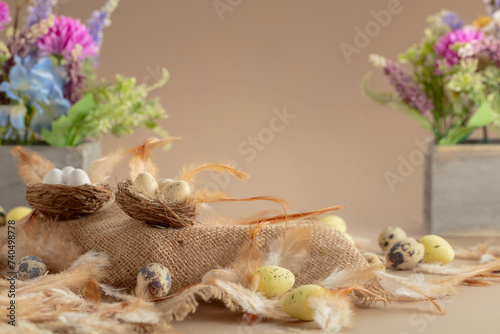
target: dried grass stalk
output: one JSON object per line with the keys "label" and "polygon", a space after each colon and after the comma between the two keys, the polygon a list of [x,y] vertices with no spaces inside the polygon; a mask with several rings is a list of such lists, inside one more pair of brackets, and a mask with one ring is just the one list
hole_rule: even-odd
{"label": "dried grass stalk", "polygon": [[134,190],[131,179],[125,179],[118,183],[116,195],[116,201],[120,207],[126,214],[135,219],[151,225],[163,227],[173,227],[180,228],[196,224],[196,205],[190,203],[182,204],[165,203],[158,197],[146,197]]}
{"label": "dried grass stalk", "polygon": [[28,186],[26,193],[26,198],[31,207],[35,209],[43,215],[49,218],[57,220],[66,220],[81,217],[95,212],[110,205],[113,201],[114,195],[109,185],[97,184],[99,185],[83,185],[79,186],[53,185],[39,183]]}
{"label": "dried grass stalk", "polygon": [[12,155],[17,158],[18,162],[17,166],[19,175],[26,184],[30,184],[41,183],[43,179],[47,172],[54,168],[55,168],[54,164],[37,153],[27,149],[19,146],[15,146],[11,151]]}

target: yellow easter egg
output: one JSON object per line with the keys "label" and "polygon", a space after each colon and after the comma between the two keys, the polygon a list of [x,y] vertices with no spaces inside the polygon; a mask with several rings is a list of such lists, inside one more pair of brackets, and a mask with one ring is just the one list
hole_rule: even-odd
{"label": "yellow easter egg", "polygon": [[319,220],[331,226],[341,232],[344,233],[347,231],[347,227],[346,223],[342,217],[335,215],[328,215],[323,217]]}
{"label": "yellow easter egg", "polygon": [[8,212],[7,217],[6,216],[7,223],[12,220],[16,221],[16,222],[20,220],[32,212],[32,209],[28,207],[23,206],[19,206],[12,209]]}
{"label": "yellow easter egg", "polygon": [[385,271],[386,269],[382,261],[379,256],[378,257],[375,253],[369,252],[365,252],[367,253],[363,253],[363,256],[367,262],[371,265],[378,264],[380,264],[380,271]]}
{"label": "yellow easter egg", "polygon": [[309,304],[309,299],[314,296],[319,296],[329,292],[324,288],[317,285],[303,285],[295,289],[285,295],[282,301],[282,307],[283,311],[292,317],[301,320],[306,321],[310,321],[314,320],[314,313]]}
{"label": "yellow easter egg", "polygon": [[258,268],[259,284],[257,290],[258,291],[263,293],[265,297],[271,298],[285,293],[293,286],[295,282],[295,278],[292,272],[284,268],[277,266],[266,266]]}
{"label": "yellow easter egg", "polygon": [[343,233],[344,237],[353,245],[355,245],[354,238],[353,240],[352,236],[347,233]]}
{"label": "yellow easter egg", "polygon": [[439,236],[435,235],[427,235],[418,240],[423,244],[425,248],[425,252],[424,263],[438,263],[445,264],[451,262],[454,258],[455,254],[453,249],[451,245],[443,238]]}
{"label": "yellow easter egg", "polygon": [[6,217],[4,208],[1,205],[0,208],[0,226],[4,226],[6,223]]}

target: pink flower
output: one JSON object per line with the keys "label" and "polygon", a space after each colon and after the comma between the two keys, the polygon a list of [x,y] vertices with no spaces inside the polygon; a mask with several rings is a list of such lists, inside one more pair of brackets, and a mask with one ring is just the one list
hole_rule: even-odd
{"label": "pink flower", "polygon": [[97,55],[98,49],[85,25],[78,20],[69,17],[61,16],[56,16],[54,24],[45,35],[38,39],[37,44],[40,49],[46,54],[49,53],[61,56],[68,60],[70,60],[72,56],[72,52],[76,45],[81,45],[82,49],[80,57],[93,56]]}
{"label": "pink flower", "polygon": [[463,45],[469,43],[473,41],[479,41],[483,39],[483,33],[477,30],[466,28],[456,30],[454,31],[450,31],[435,44],[434,49],[437,53],[446,59],[448,64],[452,65],[460,63],[460,58],[457,51],[457,44]]}
{"label": "pink flower", "polygon": [[8,24],[11,20],[10,13],[10,11],[7,4],[5,2],[1,1],[0,2],[0,30],[2,30],[4,29],[4,25]]}

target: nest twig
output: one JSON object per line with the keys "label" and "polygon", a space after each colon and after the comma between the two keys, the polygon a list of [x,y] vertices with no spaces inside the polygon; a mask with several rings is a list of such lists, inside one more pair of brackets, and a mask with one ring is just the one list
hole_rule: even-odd
{"label": "nest twig", "polygon": [[38,183],[33,185],[29,185],[26,192],[26,198],[31,207],[35,209],[43,215],[49,218],[60,220],[64,220],[73,219],[91,214],[112,203],[115,195],[108,184],[72,186],[64,185],[54,185]]}
{"label": "nest twig", "polygon": [[132,186],[132,181],[128,178],[118,183],[116,195],[116,201],[121,208],[126,214],[135,219],[151,225],[163,227],[171,227],[180,228],[196,224],[196,205],[191,203],[181,204],[167,203],[163,201],[157,196],[151,197],[147,197],[135,191]]}

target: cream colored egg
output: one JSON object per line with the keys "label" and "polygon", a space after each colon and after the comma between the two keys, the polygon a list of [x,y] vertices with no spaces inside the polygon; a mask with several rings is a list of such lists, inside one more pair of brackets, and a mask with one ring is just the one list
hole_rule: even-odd
{"label": "cream colored egg", "polygon": [[72,186],[79,186],[89,184],[91,184],[90,180],[86,172],[81,169],[74,169],[69,175],[67,185]]}
{"label": "cream colored egg", "polygon": [[191,192],[189,184],[184,181],[175,181],[168,184],[165,188],[164,193],[164,197],[166,201],[174,203],[179,204],[186,202],[189,198]]}
{"label": "cream colored egg", "polygon": [[371,265],[378,264],[380,264],[380,271],[384,271],[386,270],[384,265],[382,261],[379,256],[374,253],[370,252],[365,252],[367,253],[363,253],[363,256],[367,262]]}
{"label": "cream colored egg", "polygon": [[306,321],[310,321],[314,320],[314,312],[309,305],[309,301],[311,297],[318,296],[328,293],[328,290],[320,286],[316,285],[303,285],[295,289],[285,295],[282,301],[282,308],[284,312],[293,317],[300,320]]}
{"label": "cream colored egg", "polygon": [[379,244],[381,248],[383,251],[387,251],[391,248],[393,244],[402,239],[408,238],[406,233],[402,228],[395,226],[390,226],[383,230],[379,236]]}
{"label": "cream colored egg", "polygon": [[355,246],[355,243],[353,238],[352,237],[352,236],[347,233],[343,233],[344,237],[353,245]]}
{"label": "cream colored egg", "polygon": [[42,182],[44,184],[59,185],[64,184],[64,178],[63,173],[60,169],[56,168],[54,168],[49,171],[45,176]]}
{"label": "cream colored egg", "polygon": [[160,299],[166,297],[171,287],[172,281],[171,276],[167,268],[161,264],[157,263],[151,263],[141,268],[137,276],[137,281],[138,285],[142,285],[146,287],[147,293],[148,291],[150,297],[154,299]]}
{"label": "cream colored egg", "polygon": [[75,170],[75,168],[71,166],[67,166],[62,169],[63,176],[63,180],[64,184],[68,184],[70,174]]}
{"label": "cream colored egg", "polygon": [[258,291],[263,293],[265,297],[271,298],[286,293],[293,286],[295,282],[295,278],[292,272],[284,268],[277,266],[265,266],[258,269],[259,282],[257,290]]}
{"label": "cream colored egg", "polygon": [[7,215],[6,218],[7,223],[10,221],[18,221],[30,214],[32,211],[32,209],[28,207],[23,206],[19,206],[10,210]]}
{"label": "cream colored egg", "polygon": [[141,172],[136,178],[134,184],[137,189],[150,195],[155,195],[158,190],[158,184],[154,177],[150,174],[146,172]]}
{"label": "cream colored egg", "polygon": [[443,238],[439,236],[435,235],[427,235],[418,240],[423,244],[425,249],[424,263],[438,263],[445,264],[450,262],[454,259],[455,255],[454,251],[451,245]]}
{"label": "cream colored egg", "polygon": [[425,249],[424,245],[414,238],[406,238],[396,242],[391,248],[387,256],[387,261],[390,262],[392,267],[396,269],[405,270],[412,269],[416,267],[419,263],[423,262],[425,254]]}
{"label": "cream colored egg", "polygon": [[323,217],[319,220],[331,226],[344,234],[347,230],[347,226],[345,221],[342,217],[335,215],[328,215]]}
{"label": "cream colored egg", "polygon": [[161,188],[173,182],[175,182],[175,180],[167,178],[161,178],[158,182],[159,187]]}

